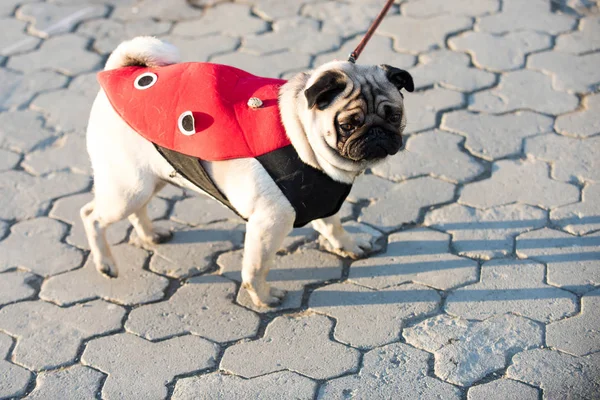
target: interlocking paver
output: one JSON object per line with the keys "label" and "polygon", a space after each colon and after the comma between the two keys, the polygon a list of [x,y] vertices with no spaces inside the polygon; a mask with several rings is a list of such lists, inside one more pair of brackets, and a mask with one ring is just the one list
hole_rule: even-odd
{"label": "interlocking paver", "polygon": [[27,52],[35,49],[41,41],[41,39],[27,35],[25,31],[28,22],[17,20],[13,18],[0,18],[0,24],[3,28],[3,34],[0,40],[0,56],[8,56],[23,52]]}
{"label": "interlocking paver", "polygon": [[39,50],[25,54],[12,56],[7,63],[8,67],[25,72],[30,72],[45,69],[52,69],[67,75],[72,76],[98,68],[103,60],[101,56],[86,50],[89,42],[89,39],[73,34],[65,34],[45,40],[41,45]]}
{"label": "interlocking paver", "polygon": [[507,360],[510,356],[524,350],[539,347],[542,343],[542,330],[539,325],[527,319],[508,314],[491,318],[482,322],[472,322],[443,315],[426,320],[411,328],[405,329],[403,334],[407,342],[414,346],[434,353],[435,359],[435,374],[442,379],[457,385],[467,386],[489,374],[506,366]]}
{"label": "interlocking paver", "polygon": [[261,376],[251,379],[243,379],[237,376],[217,373],[182,379],[178,380],[172,398],[176,400],[194,400],[200,398],[216,398],[224,400],[232,400],[256,398],[267,400],[280,400],[291,395],[296,399],[308,400],[313,398],[317,385],[314,381],[290,371],[284,371]]}
{"label": "interlocking paver", "polygon": [[[53,71],[36,71],[26,74],[22,74],[0,68],[0,110],[5,109],[17,109],[22,108],[30,102],[38,93],[50,90],[61,88],[66,85],[68,78]],[[23,131],[21,135],[28,135],[39,134],[39,132]],[[14,125],[21,126],[24,122],[18,121],[14,121]],[[13,124],[8,125],[2,124],[2,128],[12,128]],[[1,113],[0,118],[11,114],[7,113]],[[32,111],[23,111],[26,113]]]}
{"label": "interlocking paver", "polygon": [[487,260],[500,257],[505,257],[514,252],[514,238],[520,233],[545,226],[547,222],[547,213],[541,209],[527,205],[515,204],[494,207],[484,210],[476,209],[459,204],[453,204],[429,212],[425,218],[425,224],[451,234],[453,247],[460,255]]}
{"label": "interlocking paver", "polygon": [[592,15],[581,19],[579,23],[579,30],[563,34],[557,38],[554,49],[558,51],[574,53],[585,53],[600,49],[600,16],[596,15]]}
{"label": "interlocking paver", "polygon": [[20,156],[17,154],[8,150],[0,149],[0,172],[10,170],[14,168],[18,164],[20,160]]}
{"label": "interlocking paver", "polygon": [[30,33],[43,38],[47,38],[51,36],[66,33],[72,31],[76,25],[87,19],[97,18],[106,16],[109,10],[106,5],[98,4],[78,4],[70,5],[56,4],[42,2],[22,5],[16,12],[17,17],[26,21],[31,22],[28,29]]}
{"label": "interlocking paver", "polygon": [[14,14],[19,5],[31,2],[35,2],[40,0],[4,0],[4,1],[0,3],[0,15],[3,16],[10,16]]}
{"label": "interlocking paver", "polygon": [[550,12],[551,4],[545,0],[533,0],[529,1],[513,0],[503,0],[502,13],[485,16],[480,18],[476,26],[476,30],[495,33],[502,33],[518,31],[540,31],[555,34],[568,31],[576,26],[576,19],[571,16],[563,14]]}
{"label": "interlocking paver", "polygon": [[467,400],[504,400],[509,398],[513,400],[537,400],[539,397],[539,390],[537,389],[519,382],[507,379],[500,379],[484,384],[474,386],[468,390]]}
{"label": "interlocking paver", "polygon": [[305,16],[322,21],[323,25],[321,29],[325,32],[335,34],[344,37],[349,37],[367,30],[373,18],[377,15],[380,10],[380,5],[370,4],[367,2],[362,2],[349,4],[340,3],[336,1],[328,0],[330,1],[311,2],[303,6],[301,13]]}
{"label": "interlocking paver", "polygon": [[458,92],[439,87],[435,87],[432,89],[414,93],[410,95],[410,101],[405,102],[405,109],[407,116],[407,125],[404,133],[411,133],[433,129],[437,126],[437,115],[440,111],[450,109],[461,107],[464,103],[464,95]]}
{"label": "interlocking paver", "polygon": [[376,289],[380,289],[406,282],[415,282],[439,289],[445,290],[456,286],[476,282],[478,274],[478,267],[475,261],[458,257],[450,253],[449,248],[450,239],[449,235],[426,228],[413,228],[390,236],[386,251],[366,259],[354,262],[350,268],[349,279],[361,285]]}
{"label": "interlocking paver", "polygon": [[578,104],[578,98],[573,94],[557,91],[552,88],[552,78],[538,71],[526,70],[519,70],[503,74],[500,78],[500,83],[496,88],[476,93],[471,96],[471,103],[468,109],[490,113],[501,113],[524,109],[528,109],[548,114],[561,114],[574,110]]}
{"label": "interlocking paver", "polygon": [[119,306],[101,301],[75,305],[69,308],[63,308],[41,301],[23,302],[12,304],[0,309],[0,329],[16,337],[17,343],[13,353],[13,359],[18,363],[34,370],[50,369],[70,363],[74,360],[83,341],[96,335],[109,333],[120,329],[125,310]]}
{"label": "interlocking paver", "polygon": [[44,128],[44,120],[41,114],[31,110],[24,110],[26,111],[8,112],[0,113],[0,146],[7,149],[18,152],[28,152],[40,145],[53,141],[55,138],[52,131]]}
{"label": "interlocking paver", "polygon": [[31,286],[28,283],[36,280],[36,276],[30,273],[18,270],[16,270],[0,274],[0,306],[32,297],[37,291]]}
{"label": "interlocking paver", "polygon": [[600,54],[596,53],[580,56],[553,51],[548,52],[533,54],[528,58],[527,68],[540,70],[552,75],[552,80],[553,88],[560,91],[570,91],[583,93],[594,92],[600,83],[600,72],[597,67],[600,63]]}
{"label": "interlocking paver", "polygon": [[318,399],[336,398],[387,399],[392,398],[406,400],[417,398],[430,399],[436,398],[445,399],[460,399],[460,390],[449,384],[428,376],[428,364],[431,356],[425,352],[401,343],[395,343],[383,347],[374,349],[365,354],[361,371],[357,374],[339,378],[327,381],[320,389]]}
{"label": "interlocking paver", "polygon": [[512,364],[505,373],[509,378],[519,380],[541,388],[546,399],[595,399],[600,391],[600,382],[598,378],[600,374],[600,352],[587,357],[577,358],[572,356],[547,349],[535,349],[515,355],[512,360]]}
{"label": "interlocking paver", "polygon": [[482,265],[480,282],[454,291],[448,296],[445,308],[448,313],[472,320],[483,320],[493,316],[511,312],[523,316],[542,322],[548,322],[560,320],[576,311],[577,299],[573,294],[548,285],[544,284],[545,269],[542,264],[529,261],[504,259],[486,262]]}
{"label": "interlocking paver", "polygon": [[229,219],[239,220],[236,214],[213,199],[206,196],[201,195],[184,199],[176,203],[171,214],[171,219],[182,224],[187,224],[192,226],[196,226]]}
{"label": "interlocking paver", "polygon": [[480,208],[485,208],[517,202],[544,207],[554,207],[578,201],[579,195],[579,189],[573,185],[553,180],[549,177],[549,166],[541,161],[529,160],[506,160],[498,161],[493,164],[492,175],[489,179],[465,185],[459,199],[460,203]]}
{"label": "interlocking paver", "polygon": [[[452,200],[455,188],[453,184],[429,177],[423,177],[403,182],[398,184],[378,200],[366,208],[362,210],[359,220],[375,227],[380,230],[389,232],[399,228],[404,224],[416,222],[419,217],[420,210],[433,205],[443,203]],[[402,205],[399,204],[399,199],[402,199]]]}
{"label": "interlocking paver", "polygon": [[354,349],[329,340],[329,334],[333,327],[333,322],[323,316],[313,315],[298,318],[284,317],[277,317],[268,325],[264,337],[255,341],[238,343],[226,349],[220,364],[220,368],[246,378],[250,378],[269,373],[284,370],[292,370],[314,379],[329,379],[357,369],[359,360],[359,352]]}
{"label": "interlocking paver", "polygon": [[164,290],[168,285],[168,280],[143,269],[148,257],[148,252],[129,245],[123,244],[111,248],[119,269],[119,276],[115,278],[108,278],[96,270],[91,256],[87,261],[83,268],[67,273],[52,277],[44,282],[40,294],[40,298],[62,305],[99,298],[127,305],[133,305],[158,300],[164,297]]}
{"label": "interlocking paver", "polygon": [[[483,32],[477,32],[469,31],[460,36],[451,38],[448,43],[451,48],[455,50],[467,51],[472,56],[474,64],[480,67],[495,71],[505,71],[522,68],[525,64],[525,55],[532,52],[547,49],[551,46],[551,36],[537,32],[512,32],[502,36],[498,36]],[[489,49],[495,49],[490,52]]]}
{"label": "interlocking paver", "polygon": [[259,55],[251,54],[239,51],[238,52],[214,56],[211,61],[216,63],[230,65],[238,67],[258,76],[265,76],[276,77],[286,72],[303,70],[308,68],[310,61],[310,55],[286,51],[267,55]]}
{"label": "interlocking paver", "polygon": [[256,314],[233,303],[236,293],[236,284],[226,279],[218,276],[203,276],[190,279],[168,301],[136,308],[130,314],[125,326],[127,330],[150,340],[157,340],[189,332],[216,342],[229,342],[252,336],[257,332],[259,319]]}
{"label": "interlocking paver", "polygon": [[0,220],[0,240],[4,239],[7,235],[8,236],[9,231],[9,227],[8,223],[4,222],[5,221]]}
{"label": "interlocking paver", "polygon": [[464,140],[461,136],[441,131],[436,130],[413,135],[407,140],[405,147],[406,151],[397,157],[393,157],[372,169],[375,174],[394,180],[403,180],[424,175],[430,175],[458,182],[463,182],[474,178],[484,172],[484,167],[472,157],[460,149],[459,144]]}
{"label": "interlocking paver", "polygon": [[[185,36],[200,36],[219,33],[234,36],[240,36],[267,31],[268,26],[266,22],[256,17],[251,15],[251,10],[249,5],[245,4],[236,4],[224,3],[208,9],[201,19],[181,22],[177,23],[173,29],[171,34]],[[235,21],[235,23],[224,23],[224,21]]]}
{"label": "interlocking paver", "polygon": [[161,0],[147,0],[133,1],[113,0],[117,5],[111,15],[112,18],[120,20],[153,19],[162,20],[175,21],[199,18],[202,16],[202,12],[199,8],[191,7],[187,1],[165,2]]}
{"label": "interlocking paver", "polygon": [[161,37],[161,38],[177,47],[180,53],[182,62],[203,62],[210,61],[214,55],[229,53],[236,50],[240,43],[240,39],[222,35],[214,35],[198,37],[189,37],[170,35]]}
{"label": "interlocking paver", "polygon": [[12,346],[12,341],[11,337],[1,332],[0,333],[0,378],[0,396],[3,398],[9,398],[13,396],[17,396],[22,395],[25,391],[32,376],[31,372],[17,365],[11,363],[4,359],[8,358],[9,351]]}
{"label": "interlocking paver", "polygon": [[551,221],[556,225],[561,227],[568,232],[577,235],[582,235],[596,230],[600,230],[600,184],[596,183],[590,183],[585,186],[582,191],[582,201],[579,203],[572,204],[557,208],[551,211],[550,216]]}
{"label": "interlocking paver", "polygon": [[46,217],[39,218],[18,223],[11,227],[11,234],[0,243],[0,271],[5,271],[12,268],[21,267],[43,276],[48,276],[73,269],[79,267],[84,259],[82,253],[73,247],[60,242],[67,232],[67,227],[61,223]]}
{"label": "interlocking paver", "polygon": [[491,160],[519,154],[522,152],[523,138],[552,131],[553,118],[528,111],[520,111],[515,113],[499,115],[478,114],[462,110],[444,114],[441,125],[443,129],[458,133],[467,137],[465,147],[472,153],[480,157]]}
{"label": "interlocking paver", "polygon": [[524,258],[530,258],[547,264],[547,282],[553,285],[565,288],[580,294],[587,292],[600,284],[600,268],[598,246],[600,246],[600,232],[581,237],[573,236],[566,233],[547,228],[530,232],[521,235],[517,238],[516,251],[518,256]]}
{"label": "interlocking paver", "polygon": [[282,18],[295,16],[299,14],[302,7],[305,4],[316,2],[318,0],[288,0],[284,3],[279,0],[257,0],[253,2],[254,4],[253,11],[262,18],[268,20],[276,20]]}
{"label": "interlocking paver", "polygon": [[555,127],[557,132],[567,136],[582,137],[588,137],[593,135],[600,134],[600,119],[596,118],[600,111],[600,94],[595,94],[586,97],[583,101],[584,109],[568,114],[559,116],[556,120]]}
{"label": "interlocking paver", "polygon": [[[131,334],[123,333],[93,340],[88,343],[82,357],[82,362],[86,365],[96,368],[108,374],[102,389],[102,397],[108,399],[138,398],[149,399],[163,399],[167,394],[166,384],[173,380],[175,376],[205,369],[214,366],[218,350],[218,346],[204,339],[190,335],[175,338],[155,343],[143,339]],[[118,349],[118,351],[107,351],[110,349]]]}
{"label": "interlocking paver", "polygon": [[368,348],[384,345],[398,340],[405,321],[416,317],[429,315],[437,310],[441,298],[436,291],[422,286],[410,284],[379,290],[374,290],[351,284],[338,283],[317,289],[310,296],[309,307],[316,312],[326,314],[337,320],[333,336],[339,341],[355,347]]}
{"label": "interlocking paver", "polygon": [[419,1],[412,1],[401,3],[401,10],[403,15],[421,18],[428,18],[439,15],[452,15],[479,16],[497,11],[500,3],[496,0],[455,0],[450,2],[445,0],[421,0]]}
{"label": "interlocking paver", "polygon": [[580,356],[592,353],[600,350],[600,331],[597,329],[600,325],[600,290],[596,290],[582,296],[582,300],[581,312],[579,315],[548,325],[546,331],[546,341],[549,346],[576,355]]}
{"label": "interlocking paver", "polygon": [[438,83],[444,86],[461,91],[469,92],[491,86],[495,83],[496,78],[492,72],[484,71],[469,66],[470,60],[467,54],[459,53],[446,50],[439,50],[419,56],[419,64],[410,70],[413,76],[416,88],[424,88]]}
{"label": "interlocking paver", "polygon": [[526,139],[524,148],[526,152],[533,155],[538,158],[552,163],[552,174],[553,178],[563,181],[573,181],[600,180],[600,161],[597,156],[600,152],[600,136],[584,139],[571,138],[553,134],[548,134]]}
{"label": "interlocking paver", "polygon": [[76,173],[91,175],[92,172],[88,154],[85,150],[85,136],[71,134],[63,136],[54,141],[51,145],[35,151],[25,156],[22,166],[26,171],[35,175],[44,175],[53,172],[66,170]]}
{"label": "interlocking paver", "polygon": [[45,371],[38,374],[35,388],[27,397],[28,400],[38,400],[59,399],[63,398],[67,394],[70,399],[87,399],[96,398],[96,393],[101,390],[104,375],[98,371],[78,364],[69,368],[51,371]]}
{"label": "interlocking paver", "polygon": [[396,184],[388,180],[375,175],[364,175],[364,174],[357,177],[349,195],[347,199],[355,203],[360,201],[373,200],[380,198],[386,193],[394,188]]}
{"label": "interlocking paver", "polygon": [[[336,256],[320,251],[312,249],[301,249],[297,252],[287,255],[278,255],[272,263],[272,267],[267,277],[267,281],[274,287],[287,291],[285,299],[276,309],[300,308],[305,286],[312,283],[318,283],[341,278],[342,272],[342,261]],[[220,273],[231,279],[241,282],[242,250],[223,254],[218,258],[217,262],[221,269]],[[246,290],[240,290],[237,297],[238,303],[259,312],[268,312],[274,309],[257,308],[252,302]]]}

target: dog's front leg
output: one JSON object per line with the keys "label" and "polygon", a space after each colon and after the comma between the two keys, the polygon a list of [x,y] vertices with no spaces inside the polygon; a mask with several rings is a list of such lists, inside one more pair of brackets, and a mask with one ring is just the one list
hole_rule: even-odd
{"label": "dog's front leg", "polygon": [[275,213],[271,212],[254,212],[247,222],[242,272],[243,287],[247,289],[254,304],[260,307],[273,307],[280,304],[285,295],[285,291],[272,287],[267,283],[266,278],[275,257],[276,252],[281,246],[285,237],[292,231],[295,215],[291,213]]}
{"label": "dog's front leg", "polygon": [[339,215],[335,215],[313,221],[312,224],[313,228],[323,236],[331,246],[328,250],[336,254],[354,259],[364,257],[368,251],[372,249],[372,244],[370,240],[357,236],[350,235],[343,227]]}

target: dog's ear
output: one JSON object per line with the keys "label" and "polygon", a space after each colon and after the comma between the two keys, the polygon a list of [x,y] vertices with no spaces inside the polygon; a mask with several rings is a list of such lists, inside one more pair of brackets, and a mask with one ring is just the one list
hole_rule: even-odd
{"label": "dog's ear", "polygon": [[304,91],[308,104],[308,108],[310,109],[316,106],[320,110],[327,108],[332,103],[336,96],[340,94],[346,87],[346,75],[338,71],[327,71],[314,82],[313,85]]}
{"label": "dog's ear", "polygon": [[414,84],[413,79],[409,72],[398,68],[384,64],[380,66],[385,72],[388,79],[398,90],[405,89],[409,92],[414,92]]}

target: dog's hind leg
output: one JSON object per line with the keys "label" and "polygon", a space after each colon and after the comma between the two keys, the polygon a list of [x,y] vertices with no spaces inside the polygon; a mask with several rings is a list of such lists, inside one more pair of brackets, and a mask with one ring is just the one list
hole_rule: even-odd
{"label": "dog's hind leg", "polygon": [[[154,227],[151,220],[148,215],[147,208],[147,203],[131,214],[128,218],[135,230],[139,239],[139,242],[133,241],[133,244],[143,247],[144,243],[152,245],[153,244],[158,244],[167,242],[173,237],[173,233],[169,230],[158,227]],[[164,185],[164,183],[159,183],[156,188],[154,193],[158,192]]]}

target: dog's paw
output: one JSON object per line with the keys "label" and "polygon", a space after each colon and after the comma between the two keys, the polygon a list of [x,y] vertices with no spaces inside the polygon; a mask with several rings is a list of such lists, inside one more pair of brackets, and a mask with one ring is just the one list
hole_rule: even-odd
{"label": "dog's paw", "polygon": [[369,254],[373,250],[375,238],[361,234],[353,235],[347,234],[338,240],[335,246],[327,240],[324,239],[320,240],[320,244],[325,250],[345,258],[358,259],[362,258]]}
{"label": "dog's paw", "polygon": [[286,291],[265,285],[258,293],[250,284],[243,284],[243,286],[248,292],[253,303],[256,307],[263,308],[273,308],[277,307],[281,305],[286,295]]}
{"label": "dog's paw", "polygon": [[104,275],[109,278],[117,278],[118,276],[118,270],[113,260],[105,260],[98,263],[97,262],[96,269],[103,275]]}
{"label": "dog's paw", "polygon": [[171,230],[160,227],[154,227],[154,232],[151,239],[152,244],[158,244],[165,243],[169,241],[173,238],[173,233]]}
{"label": "dog's paw", "polygon": [[167,229],[160,227],[155,227],[151,236],[142,238],[134,231],[129,239],[129,243],[134,246],[148,250],[153,250],[154,246],[160,244],[165,243],[169,241],[173,238],[173,232]]}

